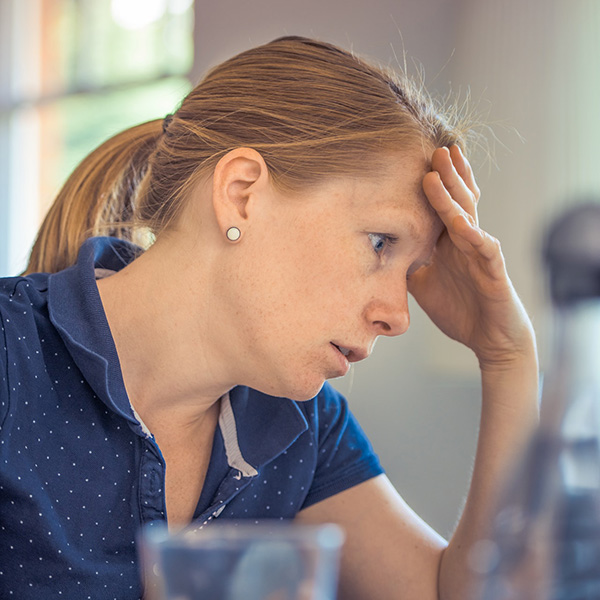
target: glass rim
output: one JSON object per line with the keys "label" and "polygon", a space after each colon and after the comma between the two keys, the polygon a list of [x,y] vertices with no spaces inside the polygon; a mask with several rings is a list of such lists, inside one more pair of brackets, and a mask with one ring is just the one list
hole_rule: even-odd
{"label": "glass rim", "polygon": [[242,521],[231,521],[224,523],[216,523],[203,527],[195,527],[191,525],[177,532],[170,532],[165,524],[156,522],[143,526],[141,536],[143,542],[152,546],[175,548],[200,548],[206,544],[212,549],[230,547],[253,541],[263,543],[274,542],[278,543],[287,541],[291,543],[308,544],[314,543],[321,548],[328,549],[339,549],[346,538],[342,527],[332,523],[318,524],[304,524],[300,523],[263,520],[255,525]]}

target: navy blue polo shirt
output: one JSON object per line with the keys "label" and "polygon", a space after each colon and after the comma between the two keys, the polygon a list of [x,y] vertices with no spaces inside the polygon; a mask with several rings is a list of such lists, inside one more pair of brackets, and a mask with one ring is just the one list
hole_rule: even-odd
{"label": "navy blue polo shirt", "polygon": [[[164,489],[165,465],[159,446],[131,407],[122,379],[118,357],[96,285],[96,269],[116,271],[135,258],[136,247],[112,238],[93,238],[82,246],[76,265],[59,273],[0,279],[0,597],[23,600],[49,598],[125,600],[139,598],[142,594],[135,539],[142,524],[166,519]],[[317,397],[307,403],[271,397],[246,387],[236,387],[221,399],[220,414],[205,482],[194,516],[195,525],[208,527],[217,519],[291,519],[302,509],[383,472],[375,453],[349,410],[345,399],[326,383]]]}

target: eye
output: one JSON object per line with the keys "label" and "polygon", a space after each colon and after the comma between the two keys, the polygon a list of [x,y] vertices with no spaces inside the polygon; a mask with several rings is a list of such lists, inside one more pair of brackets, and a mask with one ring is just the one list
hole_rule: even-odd
{"label": "eye", "polygon": [[379,255],[389,246],[393,244],[397,241],[397,238],[386,234],[373,233],[369,233],[368,236],[373,248],[374,252]]}

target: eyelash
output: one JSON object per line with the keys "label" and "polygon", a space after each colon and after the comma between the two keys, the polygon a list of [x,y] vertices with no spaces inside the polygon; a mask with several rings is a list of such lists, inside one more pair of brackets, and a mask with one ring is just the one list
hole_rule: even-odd
{"label": "eyelash", "polygon": [[[386,248],[390,247],[398,241],[397,237],[386,234],[376,233],[369,233],[368,236],[373,248],[373,250],[378,257],[384,252]],[[373,241],[378,238],[383,239],[383,243],[379,250],[376,249]]]}

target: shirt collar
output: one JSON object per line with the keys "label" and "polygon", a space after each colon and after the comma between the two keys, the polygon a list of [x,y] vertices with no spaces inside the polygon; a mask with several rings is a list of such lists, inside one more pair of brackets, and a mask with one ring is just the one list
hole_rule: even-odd
{"label": "shirt collar", "polygon": [[[119,270],[128,264],[141,252],[140,248],[126,241],[107,237],[90,238],[81,246],[76,265],[49,277],[48,303],[50,319],[59,332],[76,364],[96,394],[108,407],[131,423],[133,429],[145,437],[143,426],[135,416],[125,389],[117,353],[95,281],[95,269]],[[286,398],[275,398],[246,387],[239,386],[230,391],[226,402],[222,402],[220,424],[226,442],[229,464],[247,476],[252,476],[252,470],[273,459],[287,449],[309,426],[298,403]],[[236,444],[243,462],[239,462],[235,449]],[[232,414],[225,415],[228,405]]]}
{"label": "shirt collar", "polygon": [[[256,468],[274,459],[287,449],[298,437],[308,429],[308,423],[298,403],[286,398],[276,398],[246,387],[239,386],[229,391],[229,398],[225,397],[221,405],[220,425],[230,466],[238,469],[245,477],[257,474],[248,466]],[[230,400],[232,418],[227,414],[228,400]],[[236,453],[236,444],[240,452],[239,457]]]}
{"label": "shirt collar", "polygon": [[126,241],[104,237],[88,239],[81,247],[76,265],[50,276],[48,284],[48,305],[50,320],[59,332],[76,364],[95,393],[107,406],[133,424],[139,424],[135,418],[125,390],[116,349],[103,308],[95,279],[95,268],[119,270],[134,259],[141,249]]}

